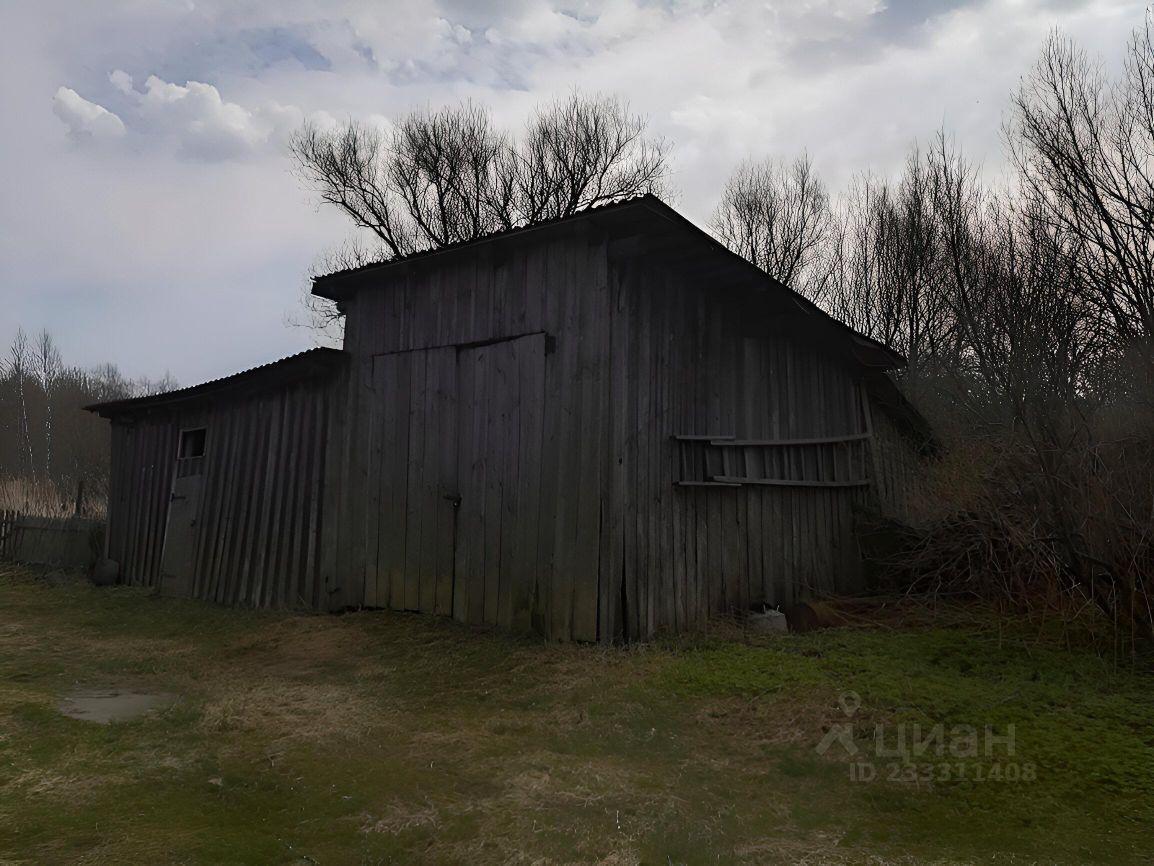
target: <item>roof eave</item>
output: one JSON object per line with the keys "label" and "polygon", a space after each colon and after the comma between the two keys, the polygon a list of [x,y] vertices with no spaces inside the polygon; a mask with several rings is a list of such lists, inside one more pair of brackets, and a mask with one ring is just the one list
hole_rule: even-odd
{"label": "roof eave", "polygon": [[[335,369],[347,359],[347,352],[331,348],[316,348],[217,379],[165,393],[91,404],[81,407],[85,411],[110,419],[161,407],[187,403],[204,399],[210,395],[239,389],[249,385],[274,384],[281,375],[285,381],[307,378]],[[297,375],[286,372],[296,369]]]}

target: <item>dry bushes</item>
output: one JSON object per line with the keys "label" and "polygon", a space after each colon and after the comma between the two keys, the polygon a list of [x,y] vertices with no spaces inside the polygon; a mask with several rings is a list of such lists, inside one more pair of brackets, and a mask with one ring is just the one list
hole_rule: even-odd
{"label": "dry bushes", "polygon": [[1154,638],[1154,604],[1150,587],[1154,574],[1154,426],[1146,413],[1132,403],[1126,413],[1116,409],[1111,417],[1068,424],[1062,436],[1029,435],[1025,425],[958,448],[933,469],[930,487],[935,494],[918,518],[916,540],[890,559],[912,591],[966,593],[995,600],[1018,612],[1092,622],[1120,638]]}

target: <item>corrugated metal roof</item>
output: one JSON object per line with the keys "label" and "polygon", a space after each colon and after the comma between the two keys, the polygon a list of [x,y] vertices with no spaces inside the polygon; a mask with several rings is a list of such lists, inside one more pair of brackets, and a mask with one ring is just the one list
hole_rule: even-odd
{"label": "corrugated metal roof", "polygon": [[497,231],[438,247],[432,247],[381,261],[339,270],[313,278],[314,294],[321,294],[314,291],[317,284],[339,277],[344,277],[362,272],[403,263],[524,232],[534,231],[587,217],[595,213],[602,213],[645,201],[649,201],[667,207],[661,200],[651,194],[644,194],[582,209],[573,214]]}
{"label": "corrugated metal roof", "polygon": [[217,379],[164,393],[87,405],[83,409],[108,417],[112,415],[149,408],[167,403],[193,399],[211,392],[251,383],[266,382],[270,384],[302,378],[343,363],[348,354],[338,349],[318,347]]}
{"label": "corrugated metal roof", "polygon": [[505,230],[443,247],[430,249],[376,263],[372,263],[313,278],[313,294],[337,301],[359,288],[356,277],[364,273],[403,265],[418,260],[525,233],[534,232],[591,217],[638,207],[703,244],[703,254],[717,256],[746,271],[751,279],[770,291],[784,292],[800,310],[828,323],[851,339],[871,350],[880,351],[891,360],[886,366],[899,367],[906,365],[906,359],[899,353],[879,341],[860,333],[823,310],[811,301],[729,248],[651,193],[592,208],[588,208],[571,215],[518,228]]}

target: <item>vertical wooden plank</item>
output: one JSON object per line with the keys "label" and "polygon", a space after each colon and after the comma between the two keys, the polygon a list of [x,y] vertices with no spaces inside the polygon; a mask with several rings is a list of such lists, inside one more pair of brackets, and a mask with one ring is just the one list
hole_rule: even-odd
{"label": "vertical wooden plank", "polygon": [[450,507],[445,499],[440,477],[441,457],[439,450],[442,443],[440,429],[442,420],[439,416],[443,409],[443,389],[441,357],[445,354],[443,349],[423,352],[425,373],[423,428],[422,432],[423,450],[421,473],[419,483],[419,508],[421,531],[417,559],[418,610],[429,613],[435,613],[438,578],[437,569],[437,544],[441,540],[438,528],[441,506]]}
{"label": "vertical wooden plank", "polygon": [[135,469],[132,488],[133,515],[128,543],[130,571],[134,585],[149,586],[148,578],[141,554],[141,541],[143,536],[147,511],[145,506],[152,469],[150,461],[151,427],[145,423],[134,428],[134,441],[133,445]]}
{"label": "vertical wooden plank", "polygon": [[509,410],[509,393],[508,384],[510,359],[506,344],[496,344],[482,349],[484,360],[478,370],[480,381],[484,383],[485,426],[481,454],[485,475],[485,492],[483,525],[484,549],[484,601],[482,622],[497,625],[499,618],[501,571],[502,515],[504,492],[505,417]]}
{"label": "vertical wooden plank", "polygon": [[408,475],[410,462],[409,445],[413,353],[378,356],[377,365],[379,399],[375,409],[382,422],[379,426],[382,445],[379,483],[381,490],[377,505],[380,510],[376,603],[397,610],[404,609],[408,526]]}
{"label": "vertical wooden plank", "polygon": [[263,408],[258,399],[245,402],[246,426],[238,446],[238,455],[236,471],[236,487],[230,523],[230,542],[228,552],[228,569],[229,579],[223,601],[229,605],[238,605],[243,603],[247,590],[248,575],[244,568],[244,557],[247,550],[248,536],[248,522],[251,516],[253,503],[253,467],[259,451],[257,445],[263,425],[261,415]]}
{"label": "vertical wooden plank", "polygon": [[420,610],[420,570],[422,519],[422,486],[424,477],[425,455],[426,385],[425,352],[414,352],[411,361],[411,389],[408,404],[408,428],[409,456],[404,490],[405,494],[406,532],[403,580],[403,609],[413,611]]}
{"label": "vertical wooden plank", "polygon": [[201,566],[202,573],[197,596],[206,600],[212,600],[217,580],[217,565],[222,533],[222,515],[225,496],[229,483],[230,442],[235,424],[235,414],[227,407],[218,405],[214,410],[215,428],[210,434],[210,446],[213,450],[208,469],[212,476],[205,497],[205,516],[203,562]]}
{"label": "vertical wooden plank", "polygon": [[502,492],[500,513],[496,516],[500,527],[500,577],[498,590],[496,622],[504,628],[512,628],[516,592],[521,580],[517,530],[519,504],[517,498],[520,486],[518,453],[520,449],[521,415],[521,368],[523,361],[519,350],[522,339],[500,344],[503,371],[498,378],[500,416],[499,423],[500,433],[496,440],[499,449],[494,456],[499,467]]}
{"label": "vertical wooden plank", "polygon": [[635,637],[643,639],[651,636],[652,582],[655,577],[651,541],[652,498],[650,449],[654,446],[650,426],[653,415],[652,393],[653,375],[652,315],[653,305],[648,281],[639,277],[634,282],[632,288],[636,295],[636,332],[634,337],[637,348],[636,412],[637,427],[636,488],[636,522],[633,530],[636,534],[636,552],[635,623],[631,631]]}
{"label": "vertical wooden plank", "polygon": [[[440,615],[449,616],[453,615],[453,591],[456,527],[459,512],[460,490],[457,466],[457,451],[459,386],[457,380],[458,354],[455,349],[441,350],[438,355],[442,386],[437,395],[438,446],[436,450],[438,462],[439,497],[437,501],[437,522],[435,540],[435,596],[434,611]],[[456,503],[451,499],[454,495],[458,497]]]}
{"label": "vertical wooden plank", "polygon": [[123,550],[122,574],[126,576],[129,584],[138,585],[141,581],[141,576],[138,571],[135,554],[136,541],[139,536],[139,524],[142,482],[146,468],[140,446],[142,433],[139,424],[133,424],[126,429],[126,526]]}
{"label": "vertical wooden plank", "polygon": [[346,578],[353,586],[352,593],[362,605],[366,592],[366,572],[368,565],[368,540],[366,528],[370,518],[367,507],[367,495],[371,482],[369,475],[369,432],[368,413],[373,403],[372,380],[373,359],[371,355],[364,355],[355,362],[355,375],[356,379],[355,402],[351,408],[352,443],[349,465],[349,485],[345,495],[349,498],[348,509],[350,532],[348,539],[349,553],[349,564]]}
{"label": "vertical wooden plank", "polygon": [[326,462],[329,383],[325,382],[318,386],[310,413],[311,456],[312,474],[310,485],[310,504],[306,534],[307,598],[312,609],[325,609],[322,593],[323,582],[321,578],[321,548],[324,519],[325,499],[324,495]]}
{"label": "vertical wooden plank", "polygon": [[284,502],[284,488],[290,477],[281,470],[279,458],[282,452],[282,431],[290,426],[291,421],[285,417],[288,410],[284,394],[269,394],[269,418],[262,450],[253,469],[261,476],[259,499],[251,504],[257,514],[253,536],[246,552],[245,570],[251,573],[251,604],[255,607],[267,606],[266,594],[268,589],[266,582],[271,545],[278,544],[280,532],[279,511]]}
{"label": "vertical wooden plank", "polygon": [[322,505],[319,513],[318,566],[318,606],[325,610],[332,610],[351,604],[343,592],[343,580],[337,569],[345,493],[343,485],[344,476],[342,471],[346,442],[344,425],[347,413],[348,375],[346,367],[325,388],[326,413],[323,417],[324,429],[324,440],[323,444],[324,462],[321,498]]}
{"label": "vertical wooden plank", "polygon": [[241,499],[235,559],[236,579],[229,601],[232,605],[252,604],[252,551],[258,540],[258,526],[261,498],[263,494],[263,458],[267,447],[268,431],[270,424],[268,398],[262,395],[253,402],[254,425],[245,448],[245,458],[241,468],[243,473],[243,494]]}
{"label": "vertical wooden plank", "polygon": [[621,530],[623,555],[621,632],[625,640],[637,640],[640,636],[640,572],[641,564],[640,539],[640,489],[641,467],[639,398],[641,377],[641,356],[640,295],[636,286],[637,276],[629,265],[619,264],[619,291],[622,297],[622,362],[626,376],[623,395],[625,408],[622,414],[623,429],[621,440],[624,452],[622,470],[623,493]]}
{"label": "vertical wooden plank", "polygon": [[601,526],[602,488],[601,479],[605,416],[603,379],[608,345],[607,318],[608,278],[604,247],[596,237],[587,239],[575,239],[569,290],[577,302],[577,379],[573,383],[574,411],[567,421],[579,431],[575,456],[577,464],[572,489],[577,501],[572,549],[572,614],[570,626],[571,638],[591,642],[597,639],[599,539]]}
{"label": "vertical wooden plank", "polygon": [[158,585],[160,577],[160,562],[165,534],[172,476],[171,469],[175,462],[175,442],[177,431],[171,419],[156,425],[156,448],[154,460],[154,473],[149,503],[149,519],[145,542],[146,566],[153,586]]}
{"label": "vertical wooden plank", "polygon": [[599,572],[599,638],[604,644],[623,636],[622,605],[625,576],[626,481],[630,459],[628,444],[628,416],[629,319],[624,282],[619,268],[614,264],[609,269],[609,333],[607,388],[608,409],[604,423],[609,436],[604,459],[603,498]]}
{"label": "vertical wooden plank", "polygon": [[233,410],[235,420],[231,435],[227,494],[222,504],[223,510],[217,579],[212,600],[223,603],[232,593],[232,588],[237,578],[233,560],[233,551],[237,542],[237,529],[242,495],[243,461],[253,422],[251,404],[237,404]]}
{"label": "vertical wooden plank", "polygon": [[[162,545],[164,531],[159,524],[159,516],[162,510],[167,513],[159,501],[162,494],[163,473],[162,468],[163,461],[172,457],[164,453],[164,428],[161,423],[153,422],[148,425],[148,444],[147,449],[148,472],[146,476],[143,502],[144,512],[142,516],[141,533],[138,545],[138,554],[141,570],[147,585],[155,587],[158,583],[158,574],[154,566],[154,549]],[[170,491],[163,491],[164,496]]]}
{"label": "vertical wooden plank", "polygon": [[121,549],[121,538],[123,529],[124,513],[123,493],[125,466],[123,449],[124,445],[124,427],[114,420],[110,424],[110,464],[108,512],[103,554],[105,558],[120,562],[122,558]]}
{"label": "vertical wooden plank", "polygon": [[463,575],[466,586],[465,621],[478,624],[485,623],[487,579],[489,569],[495,567],[488,559],[491,546],[488,529],[490,513],[490,461],[488,455],[488,419],[491,401],[490,386],[490,347],[481,347],[460,355],[468,371],[471,415],[466,434],[464,427],[461,434],[469,437],[469,483],[462,507],[467,508],[470,516],[470,529],[466,535],[457,539],[468,547],[467,568]]}
{"label": "vertical wooden plank", "polygon": [[[276,593],[269,603],[278,607],[302,607],[301,576],[304,563],[304,520],[307,507],[307,483],[310,471],[307,459],[306,427],[307,409],[311,396],[302,384],[289,388],[284,398],[288,403],[288,418],[292,420],[288,430],[287,446],[282,444],[281,467],[289,482],[283,490],[284,501],[281,506],[281,525],[278,532],[280,541],[278,545]],[[373,486],[368,484],[366,495]],[[366,569],[370,568],[370,562],[366,562]],[[370,561],[375,563],[375,554]]]}
{"label": "vertical wooden plank", "polygon": [[204,598],[211,578],[211,554],[213,538],[212,530],[216,511],[215,503],[222,480],[222,464],[225,417],[215,408],[208,413],[206,443],[206,456],[203,470],[205,476],[196,520],[197,526],[194,560],[194,578],[192,591],[195,598]]}
{"label": "vertical wooden plank", "polygon": [[542,281],[543,323],[550,336],[551,351],[547,349],[545,358],[544,417],[541,457],[541,484],[538,546],[537,607],[534,613],[534,629],[549,637],[560,638],[567,636],[557,633],[553,613],[559,603],[555,578],[557,529],[561,518],[561,499],[564,493],[560,488],[559,468],[563,417],[567,410],[563,392],[568,384],[563,378],[562,363],[565,338],[563,334],[565,289],[564,276],[566,262],[562,256],[552,256],[553,248],[542,241],[532,252],[540,269]]}
{"label": "vertical wooden plank", "polygon": [[516,521],[513,531],[513,541],[516,554],[510,570],[511,627],[519,631],[528,631],[532,626],[538,568],[539,504],[541,473],[541,452],[544,391],[544,336],[539,334],[518,340],[518,386],[520,409],[518,416],[518,448],[514,453],[517,464]]}
{"label": "vertical wooden plank", "polygon": [[[387,583],[383,575],[381,543],[388,529],[383,527],[387,511],[381,496],[397,496],[396,490],[381,490],[384,484],[382,462],[385,458],[386,440],[395,448],[396,426],[386,424],[389,414],[386,403],[396,399],[396,395],[386,389],[390,381],[389,373],[393,368],[382,357],[375,358],[365,416],[369,427],[368,450],[368,469],[366,489],[367,510],[366,527],[366,560],[364,598],[365,605],[372,608],[389,606]],[[387,459],[394,460],[398,457],[390,453]]]}

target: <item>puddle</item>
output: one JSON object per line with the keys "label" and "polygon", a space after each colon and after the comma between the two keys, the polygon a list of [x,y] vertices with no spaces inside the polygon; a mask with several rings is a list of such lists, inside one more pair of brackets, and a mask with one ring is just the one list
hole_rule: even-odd
{"label": "puddle", "polygon": [[153,692],[108,688],[99,689],[87,688],[77,688],[67,693],[61,700],[58,706],[61,713],[71,718],[103,724],[136,719],[153,710],[166,708],[176,702],[177,696],[171,693]]}

